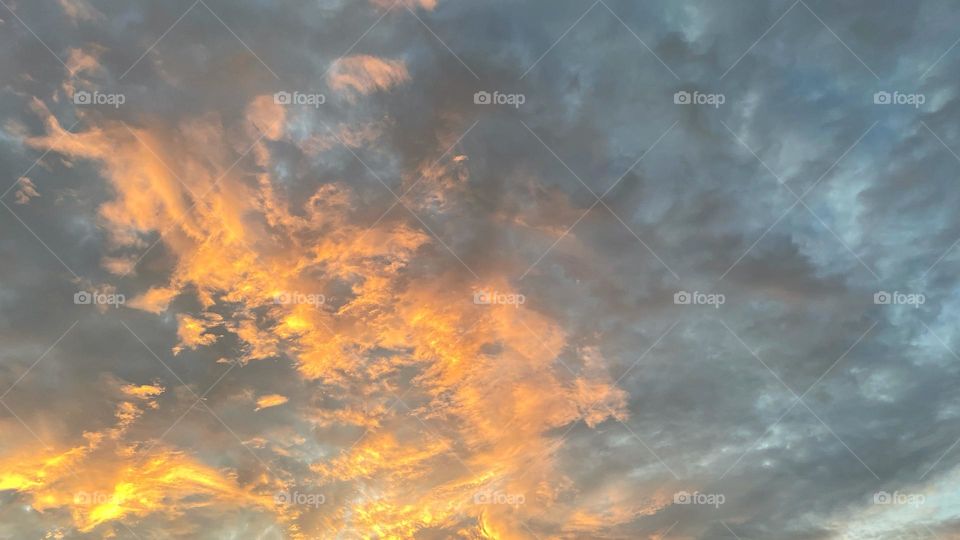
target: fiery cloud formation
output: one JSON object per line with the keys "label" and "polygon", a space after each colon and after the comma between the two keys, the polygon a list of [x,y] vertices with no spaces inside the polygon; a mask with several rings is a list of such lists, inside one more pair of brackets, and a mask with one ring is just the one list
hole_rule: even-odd
{"label": "fiery cloud formation", "polygon": [[[477,305],[453,272],[411,268],[419,254],[439,241],[409,224],[384,222],[368,230],[350,223],[356,195],[345,183],[326,184],[300,204],[280,198],[276,184],[265,171],[251,186],[232,174],[216,176],[212,170],[228,170],[231,160],[226,128],[212,118],[179,126],[175,136],[206,141],[200,153],[145,128],[127,129],[107,123],[101,130],[67,133],[44,107],[36,105],[50,132],[26,141],[36,148],[98,163],[118,195],[101,207],[99,218],[115,250],[149,247],[146,234],[159,231],[174,260],[169,280],[133,299],[131,307],[176,317],[176,354],[214,345],[226,336],[239,341],[239,363],[284,355],[292,359],[304,380],[338,388],[335,403],[311,403],[330,418],[326,427],[366,428],[368,433],[338,456],[307,462],[318,487],[351,481],[366,486],[366,496],[348,499],[326,525],[334,530],[357,529],[400,539],[437,524],[467,533],[481,520],[505,537],[524,536],[522,520],[543,516],[543,509],[558,503],[548,492],[533,506],[512,505],[509,511],[474,503],[487,492],[523,500],[557,480],[556,443],[547,433],[582,420],[593,428],[610,417],[627,419],[625,393],[614,385],[597,350],[578,351],[583,370],[578,377],[558,372],[553,358],[569,344],[559,324],[524,305]],[[77,525],[84,531],[104,522],[149,512],[151,499],[163,496],[164,489],[196,489],[174,475],[170,486],[152,484],[150,494],[123,491],[115,498],[148,501],[137,507],[115,503],[94,510]],[[276,136],[283,132],[272,126],[260,132],[266,108],[257,97],[248,108],[246,147],[261,145],[267,131]],[[431,172],[427,181],[442,191],[469,180],[461,164],[451,160],[448,168]],[[189,295],[201,308],[193,314],[172,311],[170,300]],[[183,465],[185,478],[195,471],[202,486],[225,489],[210,473]],[[158,161],[176,152],[189,185]],[[337,307],[307,300],[333,295],[337,284],[346,292]],[[257,411],[288,402],[284,395],[258,397]],[[268,169],[274,158],[264,145],[257,154],[258,165]],[[126,394],[151,397],[152,386],[127,387]],[[369,401],[394,401],[391,407],[361,412]],[[425,193],[418,205],[454,194]],[[487,287],[506,291],[511,284],[498,278]],[[140,411],[124,409],[122,423],[132,422]],[[451,200],[437,212],[454,212],[459,201]],[[136,473],[149,477],[163,469],[158,465]],[[125,481],[119,489],[135,490],[135,482]],[[220,163],[208,164],[223,147]],[[204,199],[194,199],[193,192],[208,192]]]}
{"label": "fiery cloud formation", "polygon": [[61,450],[51,448],[41,453],[33,452],[8,455],[0,465],[0,489],[30,494],[32,508],[41,513],[64,510],[69,513],[71,526],[82,534],[98,530],[105,534],[123,534],[123,522],[158,513],[172,518],[197,509],[217,507],[223,510],[233,507],[248,507],[273,511],[268,499],[238,485],[232,473],[219,471],[194,460],[180,451],[127,441],[128,428],[143,414],[143,407],[158,409],[156,398],[165,391],[158,385],[127,385],[120,387],[120,394],[134,401],[120,401],[116,407],[114,427],[99,431],[83,433],[84,445]]}
{"label": "fiery cloud formation", "polygon": [[960,538],[952,488],[960,463],[955,395],[955,214],[956,82],[947,77],[960,58],[926,36],[947,33],[959,16],[933,0],[854,7],[809,1],[778,6],[758,1],[734,10],[717,2],[535,2],[523,5],[431,0],[302,3],[57,0],[58,10],[22,2],[4,7],[7,85],[1,96],[0,158],[12,184],[0,197],[5,260],[0,270],[0,538],[705,539],[709,538],[890,539],[906,534]]}

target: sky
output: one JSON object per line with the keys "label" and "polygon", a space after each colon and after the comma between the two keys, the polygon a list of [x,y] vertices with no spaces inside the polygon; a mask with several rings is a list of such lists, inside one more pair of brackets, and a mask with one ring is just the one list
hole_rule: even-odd
{"label": "sky", "polygon": [[0,459],[0,539],[462,539],[833,540],[960,539],[960,351],[958,275],[960,256],[960,12],[950,0],[528,0],[0,0]]}

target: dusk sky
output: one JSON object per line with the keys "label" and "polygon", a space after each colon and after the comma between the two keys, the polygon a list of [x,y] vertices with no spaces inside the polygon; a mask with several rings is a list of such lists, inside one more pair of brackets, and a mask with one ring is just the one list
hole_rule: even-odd
{"label": "dusk sky", "polygon": [[960,539],[960,4],[941,0],[0,0],[0,496],[0,540],[10,539],[827,540]]}

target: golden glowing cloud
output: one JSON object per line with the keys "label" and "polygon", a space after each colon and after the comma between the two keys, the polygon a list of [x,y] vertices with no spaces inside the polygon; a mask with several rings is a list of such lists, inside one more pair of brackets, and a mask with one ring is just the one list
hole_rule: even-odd
{"label": "golden glowing cloud", "polygon": [[256,404],[257,404],[256,410],[260,410],[285,404],[289,401],[286,396],[275,394],[270,394],[268,395],[260,396],[257,400]]}
{"label": "golden glowing cloud", "polygon": [[[302,379],[339,389],[335,401],[299,408],[316,429],[357,428],[362,438],[332,454],[307,458],[314,485],[350,485],[354,495],[339,499],[319,524],[324,534],[353,530],[365,537],[408,538],[423,527],[454,527],[465,535],[484,538],[526,538],[526,520],[541,519],[580,529],[589,524],[620,524],[641,506],[610,498],[617,511],[558,497],[569,482],[557,467],[562,441],[550,432],[581,420],[593,427],[608,418],[626,419],[626,394],[614,386],[599,351],[589,348],[571,351],[583,367],[575,377],[557,364],[557,356],[572,347],[559,323],[526,304],[475,304],[472,295],[482,289],[515,298],[519,293],[507,277],[493,273],[479,283],[464,283],[456,271],[440,269],[412,278],[424,249],[438,247],[431,234],[411,224],[381,222],[372,227],[354,223],[357,194],[347,183],[327,182],[305,200],[290,200],[270,173],[271,150],[260,138],[287,141],[286,114],[261,96],[249,105],[242,129],[228,129],[217,116],[198,117],[173,128],[144,126],[128,129],[106,123],[79,133],[67,133],[39,101],[33,107],[46,121],[48,134],[28,139],[29,145],[98,163],[116,195],[100,208],[100,220],[116,250],[147,249],[149,235],[158,232],[174,266],[168,280],[131,300],[129,307],[163,314],[180,295],[196,298],[200,311],[177,314],[177,352],[211,346],[229,332],[242,344],[241,363],[280,356],[292,359]],[[261,507],[260,499],[230,477],[171,449],[108,470],[99,484],[84,487],[110,494],[106,503],[75,513],[76,526],[83,529],[152,512],[167,499],[190,505],[191,495]],[[463,158],[422,166],[405,184],[424,178],[410,197],[413,208],[441,213],[457,208],[469,175]],[[332,88],[361,93],[388,88],[410,78],[402,62],[356,55],[340,61],[330,75]],[[30,461],[4,476],[4,483],[62,504],[67,492],[35,474],[45,463]],[[123,387],[131,400],[117,409],[119,434],[143,413],[134,400],[154,400],[160,389],[149,385]],[[249,148],[258,169],[253,182],[232,165]],[[279,518],[291,535],[306,534],[299,509]],[[288,402],[288,395],[270,394],[257,398],[258,411]],[[402,401],[395,383],[405,373],[415,373],[410,391]],[[335,304],[323,301],[335,285],[349,291]],[[488,504],[483,497],[504,498],[512,504]],[[374,135],[355,138],[362,145]]]}
{"label": "golden glowing cloud", "polygon": [[[231,473],[216,470],[183,453],[155,444],[145,445],[123,443],[124,434],[144,411],[135,401],[121,401],[116,406],[115,425],[102,431],[84,433],[85,444],[60,450],[51,448],[41,451],[31,448],[8,454],[0,462],[0,490],[14,490],[27,496],[31,507],[41,512],[51,509],[67,509],[76,528],[82,532],[89,532],[104,524],[157,514],[174,518],[192,509],[216,506],[224,508],[245,507],[264,512],[277,512],[270,494],[272,485],[240,486]],[[121,394],[156,409],[155,398],[165,391],[161,386],[124,384],[120,388]]]}

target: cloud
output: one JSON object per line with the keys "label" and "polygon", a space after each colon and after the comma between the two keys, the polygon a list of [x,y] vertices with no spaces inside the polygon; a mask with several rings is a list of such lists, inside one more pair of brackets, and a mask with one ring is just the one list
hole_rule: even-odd
{"label": "cloud", "polygon": [[[611,417],[626,418],[624,393],[613,387],[597,351],[584,350],[584,374],[568,382],[556,372],[550,360],[566,346],[564,334],[555,322],[523,306],[473,304],[471,291],[458,286],[446,270],[426,282],[408,280],[414,262],[436,243],[429,233],[393,223],[371,228],[354,225],[351,218],[353,194],[345,185],[323,185],[295,214],[287,201],[279,200],[274,182],[234,186],[255,196],[239,198],[219,189],[195,211],[187,203],[190,191],[165,167],[146,169],[141,190],[132,192],[125,173],[146,153],[121,130],[64,134],[52,120],[50,136],[33,138],[31,144],[97,160],[119,191],[117,198],[104,204],[102,222],[121,249],[138,244],[133,239],[163,225],[168,232],[163,241],[176,257],[168,284],[133,298],[131,306],[156,314],[170,308],[173,297],[194,295],[202,308],[198,313],[176,313],[177,355],[216,345],[227,331],[241,341],[243,361],[283,354],[292,357],[303,378],[352,389],[331,412],[315,414],[321,425],[376,426],[402,431],[422,431],[418,437],[401,439],[390,433],[374,436],[335,459],[309,463],[321,483],[377,477],[383,497],[399,501],[414,480],[429,478],[436,466],[449,459],[450,444],[462,444],[463,459],[474,465],[440,480],[437,487],[447,498],[417,495],[435,519],[460,521],[480,514],[483,506],[448,506],[449,499],[469,501],[481,484],[527,470],[529,481],[509,487],[525,494],[554,473],[553,445],[544,433],[583,418],[593,428]],[[362,401],[375,396],[371,381],[394,379],[411,366],[419,372],[416,398],[428,419],[439,406],[444,417],[455,419],[450,436],[434,439],[434,429],[394,418],[382,407],[356,413]],[[392,502],[375,510],[367,500],[347,505],[393,534],[411,534],[420,519]],[[432,170],[424,196],[434,200],[441,189],[451,204],[431,205],[439,211],[454,211],[466,170]],[[188,134],[204,131],[208,144],[227,136],[207,120],[190,126]],[[168,141],[143,129],[138,135],[161,155],[168,154]],[[257,399],[258,410],[286,403],[288,396],[268,394]],[[510,530],[519,530],[515,515],[487,516]],[[309,299],[332,296],[336,286],[346,289],[335,307]],[[509,294],[511,283],[499,278],[484,285]],[[285,244],[282,250],[262,241],[270,235]],[[266,147],[260,166],[275,160]],[[509,439],[499,428],[514,423]],[[531,469],[528,458],[539,455],[539,464]],[[179,163],[191,164],[189,153]],[[490,393],[497,385],[506,391]]]}
{"label": "cloud", "polygon": [[14,195],[15,197],[15,204],[22,205],[28,204],[31,199],[40,196],[39,192],[37,191],[34,183],[28,177],[22,177],[17,181],[18,188]]}
{"label": "cloud", "polygon": [[[6,86],[0,153],[6,171],[30,171],[11,189],[0,248],[0,331],[5,342],[0,372],[0,496],[7,504],[0,537],[141,537],[684,538],[886,539],[927,529],[947,538],[958,521],[950,501],[957,469],[955,385],[956,166],[956,56],[934,37],[954,31],[954,15],[937,2],[900,3],[884,0],[865,11],[838,4],[776,5],[750,1],[743,11],[708,3],[609,2],[589,10],[575,2],[534,2],[503,9],[487,3],[414,1],[394,3],[328,2],[322,10],[242,1],[209,9],[126,1],[109,20],[68,1],[60,14],[23,2],[17,12],[64,59],[66,70],[27,32],[4,33]],[[874,105],[880,87],[929,96],[921,108]],[[73,104],[73,88],[124,93],[123,107]],[[929,507],[891,507],[872,504],[876,491],[924,494]],[[318,107],[275,103],[276,91],[330,91]],[[72,303],[80,289],[127,295],[120,308]],[[721,108],[673,103],[677,91],[725,94]],[[520,108],[473,102],[480,90],[527,96]],[[879,290],[924,293],[922,305],[875,304]],[[725,295],[721,306],[674,303],[680,291]],[[674,502],[678,492],[724,495],[718,507]]]}
{"label": "cloud", "polygon": [[85,0],[57,0],[64,12],[74,23],[82,21],[95,21],[103,19],[102,13],[97,10]]}
{"label": "cloud", "polygon": [[78,48],[73,48],[68,51],[68,58],[66,62],[67,68],[71,77],[75,76],[82,73],[92,72],[94,73],[102,70],[98,57],[100,51],[96,48],[89,52]]}
{"label": "cloud", "polygon": [[117,403],[114,427],[100,431],[84,432],[84,444],[62,449],[47,448],[42,451],[22,449],[6,456],[0,464],[0,490],[12,490],[26,496],[34,510],[54,514],[66,510],[73,526],[83,534],[108,524],[112,530],[119,521],[161,514],[170,519],[192,509],[237,505],[272,512],[271,496],[256,493],[249,487],[240,486],[235,478],[202,464],[182,453],[157,444],[139,445],[124,441],[128,431],[144,413],[140,402],[153,409],[159,408],[155,399],[165,391],[161,386],[124,384],[119,389],[121,394],[134,400]]}
{"label": "cloud", "polygon": [[402,60],[391,60],[369,55],[354,55],[338,59],[331,67],[327,79],[328,85],[336,91],[349,96],[356,94],[364,95],[387,89],[410,81],[410,77],[405,64]]}
{"label": "cloud", "polygon": [[270,140],[277,140],[283,135],[283,125],[286,117],[284,108],[275,102],[272,96],[264,95],[253,100],[247,107],[247,118],[250,124]]}
{"label": "cloud", "polygon": [[278,406],[288,402],[288,398],[284,396],[276,394],[271,394],[258,397],[257,400],[257,411],[272,407]]}
{"label": "cloud", "polygon": [[148,399],[161,394],[164,392],[164,387],[155,384],[153,385],[124,385],[121,389],[125,394],[142,399]]}
{"label": "cloud", "polygon": [[[175,289],[160,287],[152,288],[141,295],[134,298],[128,303],[129,307],[139,309],[153,313],[159,313],[166,310],[170,303],[178,293]],[[122,266],[125,274],[135,269],[134,264]]]}

